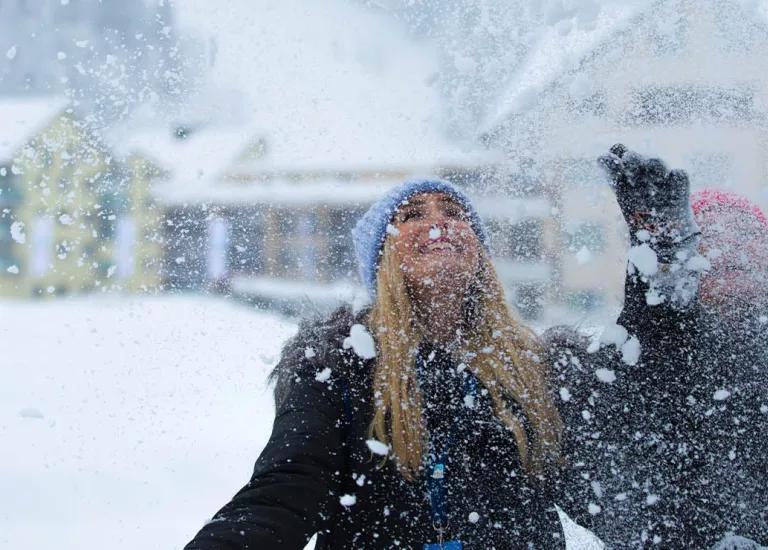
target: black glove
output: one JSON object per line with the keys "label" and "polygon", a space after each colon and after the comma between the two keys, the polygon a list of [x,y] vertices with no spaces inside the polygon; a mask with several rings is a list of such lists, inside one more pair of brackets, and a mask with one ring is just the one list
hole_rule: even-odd
{"label": "black glove", "polygon": [[[687,173],[681,170],[668,170],[663,161],[655,158],[647,158],[627,149],[623,144],[617,144],[611,147],[609,154],[599,156],[598,163],[608,173],[620,208],[625,219],[629,226],[633,245],[638,244],[642,240],[648,240],[659,247],[669,247],[690,237],[698,232],[689,203],[690,185]],[[637,233],[642,230],[648,231],[647,238],[639,239]]]}

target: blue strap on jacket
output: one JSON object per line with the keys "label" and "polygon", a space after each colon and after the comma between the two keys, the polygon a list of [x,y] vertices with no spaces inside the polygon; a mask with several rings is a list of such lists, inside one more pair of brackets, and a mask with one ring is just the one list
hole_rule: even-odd
{"label": "blue strap on jacket", "polygon": [[[431,518],[433,527],[438,534],[439,540],[438,544],[424,544],[424,550],[440,549],[445,550],[454,550],[463,548],[460,541],[442,541],[443,533],[448,529],[448,513],[446,479],[447,473],[446,466],[450,449],[455,441],[459,418],[455,417],[453,421],[445,444],[436,457],[428,471],[427,486],[431,510]],[[468,374],[464,381],[464,395],[475,397],[477,393],[477,381],[474,376]]]}

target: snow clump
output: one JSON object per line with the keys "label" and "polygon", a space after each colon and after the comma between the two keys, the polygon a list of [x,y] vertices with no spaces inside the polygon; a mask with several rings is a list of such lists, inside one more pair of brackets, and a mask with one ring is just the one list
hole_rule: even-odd
{"label": "snow clump", "polygon": [[[599,338],[599,343],[603,345],[613,345],[621,352],[623,362],[631,366],[637,365],[641,352],[641,346],[639,340],[634,336],[630,337],[628,331],[621,325],[615,324],[613,325],[607,325],[603,330]],[[597,350],[593,345],[587,350],[593,353]],[[602,374],[609,376],[606,372]]]}
{"label": "snow clump", "polygon": [[722,401],[730,397],[731,393],[731,392],[725,389],[720,389],[716,391],[715,391],[713,395],[713,399],[718,401]]}
{"label": "snow clump", "polygon": [[711,264],[708,259],[703,256],[699,255],[695,255],[687,261],[686,266],[689,270],[698,272],[710,270],[711,268]]}
{"label": "snow clump", "polygon": [[626,341],[621,347],[622,361],[628,365],[633,366],[637,364],[639,360],[641,352],[641,346],[639,340],[633,336]]}
{"label": "snow clump", "polygon": [[373,439],[368,439],[366,443],[371,452],[374,454],[382,456],[387,456],[389,452],[389,447],[384,443],[380,441]]}
{"label": "snow clump", "polygon": [[578,264],[582,265],[588,263],[592,258],[592,254],[586,246],[582,246],[582,248],[576,253],[575,257]]}
{"label": "snow clump", "polygon": [[630,249],[628,256],[629,261],[635,266],[642,275],[647,276],[652,276],[658,272],[658,257],[648,244],[641,244]]}
{"label": "snow clump", "polygon": [[356,502],[356,496],[354,495],[349,494],[345,494],[340,497],[340,504],[346,507],[350,507],[353,506]]}
{"label": "snow clump", "polygon": [[618,348],[628,339],[628,331],[622,326],[618,324],[606,325],[600,336],[600,343],[603,344],[608,345],[612,344]]}
{"label": "snow clump", "polygon": [[616,380],[616,376],[614,371],[610,369],[603,368],[599,368],[594,371],[596,376],[601,382],[608,383],[612,383]]}
{"label": "snow clump", "polygon": [[24,232],[24,223],[20,221],[16,221],[11,224],[10,231],[12,239],[16,242],[20,244],[24,244],[26,240],[26,236]]}
{"label": "snow clump", "polygon": [[352,348],[357,355],[363,359],[373,359],[376,355],[375,344],[373,338],[364,326],[360,324],[351,325],[350,334],[343,342],[343,348],[346,349]]}
{"label": "snow clump", "polygon": [[327,382],[330,378],[331,374],[331,370],[328,366],[316,374],[315,379],[316,381],[321,382]]}

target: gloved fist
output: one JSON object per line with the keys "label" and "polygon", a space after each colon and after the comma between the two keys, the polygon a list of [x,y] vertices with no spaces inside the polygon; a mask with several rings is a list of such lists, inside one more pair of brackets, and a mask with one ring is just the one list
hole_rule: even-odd
{"label": "gloved fist", "polygon": [[609,175],[620,208],[625,219],[629,226],[633,242],[637,242],[637,231],[647,230],[653,238],[663,242],[675,242],[694,234],[697,230],[689,204],[690,185],[687,173],[682,170],[669,170],[661,159],[645,157],[627,149],[623,144],[615,144],[608,153],[599,157],[598,163]]}

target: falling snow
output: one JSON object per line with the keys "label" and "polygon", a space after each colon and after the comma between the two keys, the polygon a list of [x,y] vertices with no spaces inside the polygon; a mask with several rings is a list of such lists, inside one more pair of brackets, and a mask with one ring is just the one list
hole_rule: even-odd
{"label": "falling snow", "polygon": [[[9,314],[4,333],[8,416],[2,439],[21,452],[0,459],[0,484],[21,496],[0,517],[12,518],[1,530],[9,547],[50,548],[54,534],[64,532],[81,548],[119,531],[115,548],[147,547],[146,525],[159,518],[169,525],[157,546],[179,546],[246,480],[269,434],[275,406],[266,376],[286,358],[279,351],[302,319],[325,319],[341,304],[351,304],[357,320],[330,342],[303,339],[294,356],[306,370],[294,379],[323,392],[341,391],[346,378],[326,360],[337,356],[366,370],[387,354],[364,313],[379,297],[362,283],[351,228],[368,207],[408,176],[434,175],[455,183],[476,205],[489,239],[482,243],[516,321],[538,335],[555,326],[577,332],[579,346],[559,364],[567,375],[550,385],[555,406],[589,428],[585,446],[615,447],[610,480],[584,474],[591,501],[580,502],[579,513],[608,517],[619,509],[627,530],[636,508],[655,518],[675,502],[667,489],[619,468],[622,446],[601,430],[608,410],[622,422],[638,398],[650,412],[632,436],[663,452],[667,445],[683,455],[700,434],[682,429],[719,421],[725,428],[702,439],[718,448],[701,465],[719,484],[710,497],[724,502],[712,517],[728,517],[749,492],[754,416],[768,414],[759,365],[766,364],[768,226],[743,200],[768,208],[765,142],[749,138],[765,134],[764,102],[767,11],[762,2],[696,2],[681,12],[673,1],[389,0],[274,1],[253,2],[109,2],[61,0],[49,3],[9,3],[2,24],[5,58],[0,87],[0,295]],[[632,149],[688,173],[691,191],[713,188],[704,206],[675,201],[688,190],[671,177],[644,187],[643,176],[610,182],[595,160],[621,139]],[[389,258],[449,235],[463,254],[473,245],[449,227],[467,220],[452,210],[444,226],[415,217],[406,232],[389,223],[379,229],[400,247]],[[347,485],[333,496],[351,512],[366,511],[379,477],[347,472]],[[653,385],[679,375],[684,379],[680,410],[658,431],[652,425],[667,409],[650,405],[681,384]],[[403,278],[385,289],[415,302],[414,283],[425,263],[399,263]],[[461,415],[479,414],[488,400],[483,392],[455,397]],[[458,514],[480,531],[492,526],[490,510],[468,507]],[[366,448],[387,466],[398,446],[366,437]],[[431,293],[455,273],[442,269],[421,278]],[[616,321],[629,303],[643,311],[639,323]],[[430,335],[415,314],[396,330]],[[500,354],[505,332],[497,329],[482,353]],[[736,215],[720,205],[724,192],[742,195]],[[669,543],[650,529],[636,534],[643,545]],[[748,546],[738,532],[712,548]],[[466,358],[453,375],[474,376],[476,366]],[[765,505],[762,496],[739,509],[739,518]],[[44,496],[64,517],[32,506]],[[568,530],[569,547],[595,548],[585,541]],[[116,495],[114,517],[104,514],[106,495]],[[432,312],[430,323],[446,323],[444,312]],[[632,488],[607,481],[638,479]],[[451,269],[472,264],[463,257]]]}

